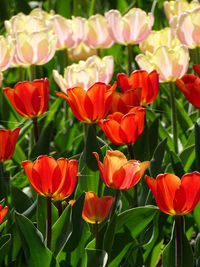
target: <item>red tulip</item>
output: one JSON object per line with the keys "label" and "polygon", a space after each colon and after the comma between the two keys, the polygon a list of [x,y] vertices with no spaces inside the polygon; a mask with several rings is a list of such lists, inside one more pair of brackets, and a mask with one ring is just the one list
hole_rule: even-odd
{"label": "red tulip", "polygon": [[75,160],[69,160],[64,158],[60,158],[57,160],[50,156],[45,155],[43,156],[39,156],[33,163],[30,161],[26,161],[22,162],[22,165],[28,178],[30,183],[37,193],[41,195],[47,197],[51,197],[53,201],[63,200],[71,195],[74,190],[76,184],[77,174],[77,168],[78,162]]}
{"label": "red tulip", "polygon": [[8,208],[6,205],[3,209],[2,207],[0,204],[0,225],[2,221],[6,215],[8,210]]}
{"label": "red tulip", "polygon": [[196,108],[200,108],[200,69],[200,64],[199,66],[195,64],[194,66],[193,64],[193,68],[198,75],[199,77],[198,77],[193,74],[185,74],[181,79],[177,79],[175,83],[176,83],[177,86],[182,92],[191,104],[195,106]]}
{"label": "red tulip", "polygon": [[111,151],[107,150],[106,155],[104,158],[103,162],[104,163],[100,162],[98,154],[94,151],[93,153],[97,159],[101,177],[105,185],[109,187],[122,190],[126,190],[131,188],[138,183],[144,172],[148,166],[149,165],[149,161],[142,162],[134,160],[130,160],[128,161],[123,153],[117,150],[115,151]]}
{"label": "red tulip", "polygon": [[158,207],[165,213],[172,215],[182,215],[190,213],[195,207],[198,203],[200,199],[200,173],[196,172],[191,173],[184,174],[181,179],[175,175],[167,173],[158,175],[156,179],[154,179],[146,175],[145,179],[153,194],[157,203]]}
{"label": "red tulip", "polygon": [[57,96],[59,96],[65,99],[69,104],[75,116],[81,121],[83,121],[87,123],[95,123],[106,116],[110,108],[113,94],[116,87],[116,82],[114,83],[112,87],[111,86],[104,83],[98,82],[97,82],[86,91],[83,88],[77,87],[72,88],[67,90],[67,95],[64,94],[60,92],[55,92]]}
{"label": "red tulip", "polygon": [[0,130],[0,161],[3,162],[11,158],[13,155],[15,148],[15,147],[19,133],[20,129],[19,127],[12,131],[8,129],[9,130],[1,129]]}
{"label": "red tulip", "polygon": [[118,145],[125,144],[129,144],[133,143],[139,138],[142,133],[144,128],[145,118],[145,109],[141,107],[134,107],[126,114],[125,115],[119,112],[116,112],[112,114],[108,115],[107,119],[103,120],[100,120],[98,124],[108,139],[113,143]]}
{"label": "red tulip", "polygon": [[[122,73],[118,74],[117,77],[119,85],[123,93],[127,92],[129,90],[133,90],[134,88],[136,95],[137,99],[139,95],[140,105],[143,106],[148,105],[148,104],[153,102],[155,99],[158,93],[159,89],[159,76],[157,72],[155,70],[149,73],[147,71],[143,70],[138,70],[131,73],[130,77],[129,77]],[[138,94],[137,88],[141,88],[141,90],[140,94]]]}
{"label": "red tulip", "polygon": [[89,223],[101,223],[108,215],[111,207],[114,201],[114,198],[110,196],[105,196],[98,198],[96,194],[94,192],[90,191],[85,193],[85,200],[82,215],[83,219]]}
{"label": "red tulip", "polygon": [[10,88],[5,88],[3,89],[5,94],[15,109],[21,116],[26,117],[32,118],[37,117],[46,112],[47,108],[48,108],[49,96],[49,82],[48,78],[44,78],[46,79],[35,80],[32,82],[25,81],[23,82],[19,82],[15,85],[14,89]]}

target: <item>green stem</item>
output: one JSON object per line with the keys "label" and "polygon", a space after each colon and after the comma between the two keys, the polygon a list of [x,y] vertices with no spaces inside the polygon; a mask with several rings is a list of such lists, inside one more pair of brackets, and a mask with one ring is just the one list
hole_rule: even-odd
{"label": "green stem", "polygon": [[127,46],[128,50],[128,69],[129,77],[132,72],[132,68],[133,56],[132,45],[129,45]]}
{"label": "green stem", "polygon": [[175,226],[176,240],[175,238],[176,242],[176,248],[175,253],[176,257],[175,255],[176,262],[175,266],[178,267],[182,267],[182,235],[183,229],[182,216],[177,215],[176,217],[175,215]]}
{"label": "green stem", "polygon": [[35,78],[36,80],[36,65],[31,65],[30,68],[30,82],[32,82]]}
{"label": "green stem", "polygon": [[59,217],[62,215],[63,210],[62,205],[62,201],[58,201],[57,204],[58,211]]}
{"label": "green stem", "polygon": [[98,50],[97,48],[97,53],[98,57],[100,57],[101,59],[102,53],[102,52],[100,48]]}
{"label": "green stem", "polygon": [[130,157],[130,161],[132,159],[133,161],[134,157],[134,154],[132,146],[132,144],[127,144],[127,149]]}
{"label": "green stem", "polygon": [[51,243],[52,227],[52,217],[51,202],[51,197],[47,197],[47,216],[46,231],[46,242],[47,248],[51,249]]}
{"label": "green stem", "polygon": [[98,222],[96,222],[95,225],[95,249],[98,249],[99,238],[98,237]]}
{"label": "green stem", "polygon": [[154,0],[152,5],[151,12],[152,13],[154,14],[155,8],[158,0]]}
{"label": "green stem", "polygon": [[120,194],[120,190],[118,189],[117,188],[115,196],[115,200],[112,206],[111,210],[110,221],[113,216],[115,212],[118,200],[119,200]]}
{"label": "green stem", "polygon": [[36,144],[39,138],[38,130],[37,117],[36,117],[32,119],[33,123],[34,135],[35,142]]}
{"label": "green stem", "polygon": [[178,153],[178,139],[177,122],[177,115],[176,111],[175,98],[174,89],[172,83],[169,83],[170,94],[171,108],[172,126],[173,132],[174,148],[175,152]]}

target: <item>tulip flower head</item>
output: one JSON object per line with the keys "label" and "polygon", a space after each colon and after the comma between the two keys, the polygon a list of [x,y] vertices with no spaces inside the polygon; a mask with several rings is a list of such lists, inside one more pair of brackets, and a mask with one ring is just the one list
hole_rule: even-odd
{"label": "tulip flower head", "polygon": [[57,15],[53,15],[50,19],[50,23],[54,26],[53,27],[54,32],[57,37],[57,49],[62,49],[67,48],[74,47],[78,46],[80,42],[84,40],[85,36],[83,35],[85,35],[84,31],[85,19],[81,17],[72,17],[72,19],[67,19],[61,16],[56,14]]}
{"label": "tulip flower head", "polygon": [[14,89],[10,88],[5,88],[3,89],[5,94],[15,109],[21,116],[31,118],[37,117],[46,112],[47,108],[48,108],[49,96],[49,82],[48,78],[44,78],[46,79],[35,80],[32,82],[25,81],[23,82],[18,82],[14,87]]}
{"label": "tulip flower head", "polygon": [[157,204],[160,210],[165,213],[172,215],[184,215],[190,213],[195,207],[198,203],[200,199],[200,173],[196,172],[191,173],[184,174],[180,180],[180,178],[173,174],[167,173],[159,175],[154,179],[146,175],[145,180],[150,188],[153,194]]}
{"label": "tulip flower head", "polygon": [[[117,77],[118,82],[121,89],[123,93],[133,89],[136,91],[136,99],[138,96],[140,101],[139,101],[141,106],[145,106],[154,101],[158,93],[159,87],[159,76],[157,72],[155,70],[150,73],[144,70],[140,70],[138,71],[134,71],[129,77],[122,73],[118,74]],[[135,89],[140,88],[141,88],[140,92],[138,95],[138,90]]]}
{"label": "tulip flower head", "polygon": [[114,61],[112,56],[107,56],[103,58],[102,59],[97,56],[91,56],[93,57],[89,57],[86,61],[81,61],[77,64],[71,64],[73,65],[66,67],[64,73],[64,77],[60,76],[57,70],[53,70],[53,75],[54,79],[63,92],[67,93],[66,92],[67,88],[80,87],[87,91],[94,83],[99,82],[108,83],[111,81],[113,73],[113,67]]}
{"label": "tulip flower head", "polygon": [[186,72],[188,68],[189,60],[189,54],[188,49],[184,46],[178,46],[172,49],[165,45],[161,45],[163,46],[158,47],[153,54],[147,51],[145,54],[140,54],[136,56],[136,60],[141,69],[143,69],[147,71],[148,72],[155,70],[158,72],[160,82],[170,82],[174,81],[178,78],[182,77]]}
{"label": "tulip flower head", "polygon": [[97,82],[86,91],[83,88],[77,87],[72,88],[67,90],[67,95],[60,92],[55,92],[57,96],[59,96],[65,99],[69,104],[73,112],[77,119],[84,122],[89,123],[97,123],[98,121],[106,116],[111,106],[112,97],[115,89],[116,87],[116,82],[111,86],[107,84],[103,83]]}
{"label": "tulip flower head", "polygon": [[3,71],[9,68],[13,60],[14,52],[14,44],[12,39],[9,35],[6,39],[4,36],[0,36],[0,71]]}
{"label": "tulip flower head", "polygon": [[192,105],[193,105],[197,108],[200,108],[200,70],[200,65],[195,65],[197,64],[193,65],[193,68],[198,75],[199,77],[198,77],[193,74],[185,74],[181,79],[177,79],[175,83],[176,83],[177,87],[181,90],[184,95]]}
{"label": "tulip flower head", "polygon": [[75,188],[77,177],[77,170],[78,162],[75,160],[69,160],[64,158],[60,158],[57,160],[50,156],[45,155],[43,156],[39,156],[34,162],[28,161],[22,161],[22,165],[28,178],[30,183],[36,192],[41,195],[45,197],[50,197],[54,201],[63,200],[68,197],[72,194]]}
{"label": "tulip flower head", "polygon": [[[85,61],[90,57],[96,55],[97,55],[97,50],[93,48],[90,47],[83,42],[80,42],[80,44],[78,46],[67,49],[67,52],[68,58],[72,60],[73,61]],[[57,83],[56,77],[54,77],[56,81]]]}
{"label": "tulip flower head", "polygon": [[146,14],[146,12],[138,8],[132,8],[122,17],[119,11],[117,10],[111,10],[106,13],[105,16],[107,20],[108,25],[111,37],[116,43],[125,44],[123,45],[133,44],[137,44],[145,40],[149,34],[153,25],[154,21],[154,18],[152,13],[150,13]]}
{"label": "tulip flower head", "polygon": [[6,215],[8,210],[8,208],[6,205],[3,209],[2,206],[1,204],[0,207],[0,225]]}
{"label": "tulip flower head", "polygon": [[111,114],[105,119],[100,120],[98,124],[108,139],[113,143],[117,145],[125,144],[129,144],[133,143],[139,138],[142,133],[144,128],[145,118],[145,109],[141,107],[134,107],[126,114],[125,115],[119,112],[114,112],[116,113]]}
{"label": "tulip flower head", "polygon": [[199,1],[197,0],[192,0],[190,3],[186,0],[177,0],[173,1],[165,1],[163,5],[164,5],[164,9],[167,19],[170,21],[172,18],[177,17],[183,13],[187,11],[190,11],[200,6]]}
{"label": "tulip flower head", "polygon": [[92,16],[86,21],[85,26],[86,35],[85,39],[85,43],[89,46],[93,48],[107,48],[112,46],[114,42],[109,33],[107,24],[106,19],[103,15],[97,14]]}
{"label": "tulip flower head", "polygon": [[28,67],[33,64],[37,65],[41,65],[46,63],[51,60],[54,55],[56,50],[56,46],[57,38],[53,31],[52,25],[51,25],[41,18],[33,15],[24,15],[23,13],[19,13],[19,14],[13,17],[9,21],[5,21],[5,25],[7,33],[7,36],[11,36],[14,40],[15,46],[15,53],[13,61],[13,65],[16,66],[21,65],[19,66]]}
{"label": "tulip flower head", "polygon": [[0,130],[0,161],[3,162],[11,158],[13,155],[15,148],[16,144],[20,129],[18,126],[17,128],[12,131],[8,129],[9,130],[1,129]]}
{"label": "tulip flower head", "polygon": [[93,152],[98,162],[101,178],[106,186],[117,189],[123,190],[127,190],[131,188],[138,183],[149,164],[149,161],[142,162],[135,160],[130,160],[128,161],[124,154],[121,152],[117,150],[115,151],[111,151],[107,150],[106,155],[104,158],[103,162],[104,163],[100,162],[98,154],[95,152]]}
{"label": "tulip flower head", "polygon": [[85,193],[85,200],[83,208],[82,216],[85,221],[89,223],[101,223],[108,215],[111,207],[114,201],[114,198],[110,196],[105,196],[98,198],[96,194],[94,192],[90,191]]}

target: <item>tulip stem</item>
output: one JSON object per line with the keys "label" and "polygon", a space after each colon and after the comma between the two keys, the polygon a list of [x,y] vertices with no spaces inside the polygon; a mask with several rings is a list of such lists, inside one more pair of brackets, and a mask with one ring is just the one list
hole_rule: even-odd
{"label": "tulip stem", "polygon": [[118,189],[117,188],[115,196],[115,200],[112,206],[110,218],[110,221],[113,216],[115,212],[118,200],[119,200],[120,194],[120,190]]}
{"label": "tulip stem", "polygon": [[176,241],[176,262],[175,266],[178,267],[182,267],[182,235],[183,229],[182,216],[178,215],[176,216],[175,217],[175,225]]}
{"label": "tulip stem", "polygon": [[52,217],[51,202],[51,197],[47,197],[47,216],[46,231],[46,242],[47,248],[51,249],[51,243],[52,227]]}
{"label": "tulip stem", "polygon": [[127,148],[130,158],[130,160],[133,160],[134,158],[134,154],[132,146],[132,144],[127,144]]}
{"label": "tulip stem", "polygon": [[57,204],[57,206],[59,217],[62,215],[63,210],[62,205],[62,201],[58,201]]}
{"label": "tulip stem", "polygon": [[101,57],[101,53],[102,55],[101,51],[102,52],[100,48],[98,50],[97,48],[97,53],[98,57],[102,58]]}
{"label": "tulip stem", "polygon": [[175,101],[175,97],[173,85],[172,83],[169,83],[170,95],[171,106],[172,112],[171,110],[172,122],[173,137],[174,143],[174,149],[177,154],[178,152],[178,140],[177,123],[177,117]]}
{"label": "tulip stem", "polygon": [[95,249],[98,249],[98,222],[96,222],[95,225]]}
{"label": "tulip stem", "polygon": [[37,117],[36,117],[32,119],[33,123],[34,135],[35,142],[36,144],[39,138],[38,130]]}
{"label": "tulip stem", "polygon": [[133,56],[132,45],[129,45],[127,46],[128,50],[128,69],[129,77],[132,72],[132,68]]}
{"label": "tulip stem", "polygon": [[30,68],[30,82],[32,82],[35,78],[36,80],[36,65],[31,65]]}

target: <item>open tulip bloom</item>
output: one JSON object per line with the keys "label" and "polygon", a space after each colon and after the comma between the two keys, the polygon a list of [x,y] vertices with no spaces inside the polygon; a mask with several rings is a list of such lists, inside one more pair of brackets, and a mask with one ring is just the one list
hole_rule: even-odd
{"label": "open tulip bloom", "polygon": [[89,123],[97,123],[98,121],[106,116],[111,106],[112,97],[115,89],[116,87],[116,82],[111,86],[107,84],[103,83],[97,82],[86,91],[82,88],[78,87],[72,88],[67,90],[67,95],[64,94],[60,92],[55,92],[57,96],[59,96],[65,99],[69,104],[73,112],[77,119],[84,122]]}
{"label": "open tulip bloom", "polygon": [[154,179],[146,175],[145,180],[150,188],[153,194],[159,208],[165,213],[172,215],[184,215],[190,213],[195,207],[198,203],[200,199],[200,172],[194,172],[192,173],[188,173],[184,175],[180,178],[173,174],[167,173],[159,175]]}
{"label": "open tulip bloom", "polygon": [[103,162],[104,163],[100,162],[98,154],[95,152],[93,152],[98,162],[99,169],[101,178],[106,186],[117,189],[122,190],[127,190],[131,188],[137,184],[138,183],[149,164],[149,161],[142,162],[135,160],[130,160],[128,161],[124,154],[118,150],[114,151],[107,150]]}

